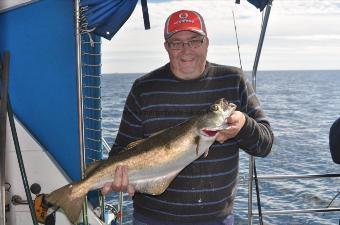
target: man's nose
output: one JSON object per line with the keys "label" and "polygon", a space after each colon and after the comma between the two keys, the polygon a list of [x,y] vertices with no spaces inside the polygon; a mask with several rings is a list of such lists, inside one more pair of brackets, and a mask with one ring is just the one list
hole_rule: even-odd
{"label": "man's nose", "polygon": [[182,51],[186,51],[192,49],[192,48],[189,43],[190,42],[183,42],[182,49]]}

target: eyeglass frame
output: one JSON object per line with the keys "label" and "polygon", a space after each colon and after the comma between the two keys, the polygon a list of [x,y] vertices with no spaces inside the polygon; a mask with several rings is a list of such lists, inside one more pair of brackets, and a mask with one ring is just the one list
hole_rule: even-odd
{"label": "eyeglass frame", "polygon": [[[206,38],[207,37],[202,35],[191,39],[187,41],[176,41],[172,42],[166,41],[166,43],[169,49],[174,50],[181,50],[185,47],[183,46],[186,45],[190,48],[198,48],[202,46]],[[171,47],[171,44],[175,44],[173,43],[180,44],[180,46],[179,48],[175,48]],[[194,47],[193,44],[194,43],[196,43],[192,41],[197,41],[198,46]]]}

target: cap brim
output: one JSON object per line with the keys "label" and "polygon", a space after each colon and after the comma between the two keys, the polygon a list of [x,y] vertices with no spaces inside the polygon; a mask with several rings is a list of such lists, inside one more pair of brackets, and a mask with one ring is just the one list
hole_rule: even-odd
{"label": "cap brim", "polygon": [[183,30],[177,30],[172,32],[168,34],[164,37],[166,41],[168,39],[176,33],[183,31],[189,31],[197,33],[203,36],[206,36],[206,33],[205,32],[201,30],[191,29],[187,29]]}

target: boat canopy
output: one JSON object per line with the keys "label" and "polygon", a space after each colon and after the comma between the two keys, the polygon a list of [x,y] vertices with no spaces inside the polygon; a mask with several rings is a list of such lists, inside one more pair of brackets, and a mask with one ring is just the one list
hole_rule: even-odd
{"label": "boat canopy", "polygon": [[[115,35],[128,19],[131,15],[134,10],[138,0],[128,0],[130,1],[122,0],[81,0],[80,3],[82,10],[81,12],[83,16],[83,24],[86,24],[86,31],[93,31],[93,33],[105,38],[109,40]],[[146,1],[148,0],[141,0],[145,27],[147,30],[149,27],[148,15],[148,11]],[[268,0],[246,0],[250,3],[262,11],[268,3]],[[240,0],[236,0],[236,3],[240,4]]]}
{"label": "boat canopy", "polygon": [[250,3],[253,4],[256,8],[260,9],[261,12],[264,8],[265,8],[268,3],[269,0],[246,0]]}
{"label": "boat canopy", "polygon": [[109,40],[110,40],[123,25],[131,15],[136,5],[138,0],[128,0],[130,1],[122,0],[83,0],[79,2],[82,8],[82,12],[81,12],[84,17],[85,21],[83,21],[87,26],[88,31],[92,31],[96,34]]}

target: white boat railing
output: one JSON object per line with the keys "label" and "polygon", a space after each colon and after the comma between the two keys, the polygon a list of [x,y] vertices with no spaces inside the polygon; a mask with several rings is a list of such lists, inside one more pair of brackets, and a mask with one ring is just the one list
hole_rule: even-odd
{"label": "white boat railing", "polygon": [[[113,207],[115,210],[115,214],[119,215],[118,216],[119,221],[119,225],[122,225],[123,223],[123,217],[121,213],[123,209],[123,205],[124,197],[123,192],[119,192],[119,197],[117,209]],[[109,145],[103,136],[102,139],[103,151],[105,151],[107,155],[108,155],[111,149]],[[103,197],[103,205],[105,209],[105,200]],[[103,208],[102,210],[104,210]]]}
{"label": "white boat railing", "polygon": [[[273,180],[292,179],[312,179],[333,178],[339,178],[340,174],[294,174],[292,175],[269,175],[257,176],[258,181],[259,180]],[[282,210],[261,210],[261,214],[264,215],[275,215],[290,214],[311,213],[329,212],[340,211],[340,207],[336,207],[328,208],[330,207],[326,207],[322,208],[306,208],[302,209]],[[248,224],[252,224],[253,218],[254,217],[256,213],[251,209],[250,214],[249,214],[248,215],[249,221],[248,219]],[[252,191],[247,194],[252,195]],[[254,176],[251,180],[255,180]],[[250,212],[248,208],[248,213]]]}
{"label": "white boat railing", "polygon": [[[255,93],[256,91],[256,75],[258,67],[260,57],[264,40],[268,22],[272,6],[272,4],[273,0],[269,0],[266,7],[265,12],[265,14],[262,23],[261,31],[257,48],[256,55],[254,61],[252,73],[252,83]],[[258,193],[258,189],[257,178],[255,160],[254,156],[249,156],[249,161],[248,182],[248,224],[251,225],[252,223],[253,210],[252,208],[253,198],[252,200],[253,183],[253,179],[255,182],[255,188]],[[261,207],[259,207],[260,223],[262,225],[261,211]],[[258,200],[260,206],[260,197],[258,194],[257,198],[257,202]]]}
{"label": "white boat railing", "polygon": [[[258,185],[259,180],[266,180],[270,179],[274,180],[281,179],[306,179],[329,178],[340,177],[340,174],[305,174],[283,175],[257,176],[256,171],[255,159],[252,155],[249,158],[248,187],[248,224],[252,225],[255,213],[253,211],[253,181],[255,181],[255,186],[257,195],[258,207],[259,221],[261,225],[263,224],[262,219],[262,215],[286,214],[299,213],[306,213],[325,212],[340,211],[340,208],[310,208],[294,210],[268,210],[262,211],[261,206],[259,184]],[[256,76],[257,70],[262,48],[266,30],[272,5],[273,0],[269,0],[266,9],[263,21],[255,59],[252,72],[252,82],[254,90],[256,91]]]}
{"label": "white boat railing", "polygon": [[105,139],[106,138],[102,137],[102,141],[103,149],[105,152],[105,153],[109,154],[109,153],[111,149],[109,145]]}

